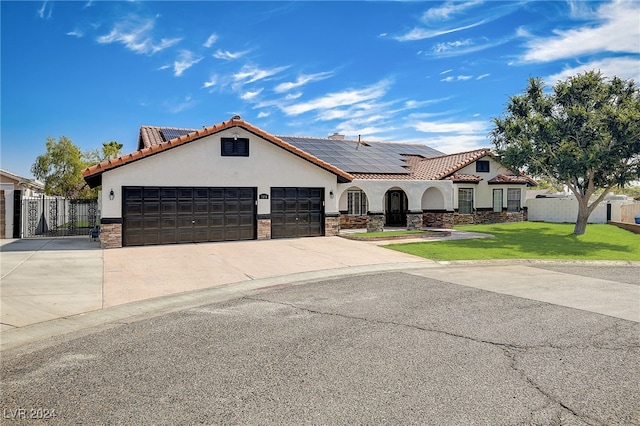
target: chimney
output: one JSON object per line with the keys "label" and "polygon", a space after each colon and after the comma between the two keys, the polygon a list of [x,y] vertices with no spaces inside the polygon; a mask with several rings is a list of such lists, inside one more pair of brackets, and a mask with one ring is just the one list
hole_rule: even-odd
{"label": "chimney", "polygon": [[345,135],[342,135],[337,132],[334,132],[333,135],[328,136],[328,139],[337,140],[345,140]]}

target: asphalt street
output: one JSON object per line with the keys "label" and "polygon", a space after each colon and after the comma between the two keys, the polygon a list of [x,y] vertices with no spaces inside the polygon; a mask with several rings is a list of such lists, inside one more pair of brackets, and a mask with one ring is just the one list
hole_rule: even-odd
{"label": "asphalt street", "polygon": [[[126,319],[2,352],[2,424],[17,424],[32,417],[46,419],[47,424],[364,424],[513,425],[517,424],[618,425],[640,424],[640,322],[450,282],[465,267],[354,275],[243,292],[234,298],[170,312]],[[573,273],[629,284],[638,284],[638,268],[542,265],[534,267]]]}

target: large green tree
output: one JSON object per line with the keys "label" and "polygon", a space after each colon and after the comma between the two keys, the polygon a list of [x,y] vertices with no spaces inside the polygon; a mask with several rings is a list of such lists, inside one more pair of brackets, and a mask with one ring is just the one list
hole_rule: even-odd
{"label": "large green tree", "polygon": [[507,166],[535,176],[545,176],[565,184],[576,197],[579,208],[574,233],[578,235],[584,234],[590,214],[613,188],[622,187],[640,178],[640,91],[634,80],[624,80],[617,77],[608,80],[599,71],[589,71],[557,82],[548,93],[541,78],[531,78],[525,91],[521,94],[510,97],[504,116],[494,119],[494,128],[490,135],[501,162]]}
{"label": "large green tree", "polygon": [[90,162],[96,164],[103,161],[112,159],[116,158],[120,156],[123,145],[115,141],[111,141],[109,142],[102,142],[102,149],[95,149],[87,151],[85,154],[86,159]]}
{"label": "large green tree", "polygon": [[95,149],[84,152],[65,136],[61,136],[58,140],[49,136],[46,141],[46,152],[38,157],[32,166],[31,171],[35,177],[45,183],[45,191],[47,195],[57,195],[69,198],[95,198],[98,190],[89,188],[82,176],[82,169],[104,160],[114,158],[119,155],[122,145],[114,141],[102,144],[102,150]]}

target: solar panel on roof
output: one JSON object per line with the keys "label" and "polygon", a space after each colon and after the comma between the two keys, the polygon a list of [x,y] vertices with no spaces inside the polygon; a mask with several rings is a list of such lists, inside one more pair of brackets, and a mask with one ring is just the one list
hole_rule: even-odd
{"label": "solar panel on roof", "polygon": [[187,129],[170,129],[166,128],[168,129],[161,129],[160,132],[165,141],[168,141],[193,132],[195,130]]}
{"label": "solar panel on roof", "polygon": [[354,173],[408,174],[407,164],[402,155],[417,155],[427,158],[442,155],[442,153],[427,146],[402,144],[369,142],[359,145],[352,141],[290,137],[280,137],[285,141],[347,172]]}

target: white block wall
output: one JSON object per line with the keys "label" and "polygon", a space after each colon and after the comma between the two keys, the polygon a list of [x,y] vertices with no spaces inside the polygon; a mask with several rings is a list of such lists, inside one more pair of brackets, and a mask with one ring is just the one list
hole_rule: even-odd
{"label": "white block wall", "polygon": [[[528,216],[528,221],[539,221],[557,223],[575,223],[577,219],[578,209],[578,203],[575,197],[565,197],[561,198],[537,198],[527,200]],[[602,201],[596,208],[589,217],[589,223],[607,223],[607,201]]]}

